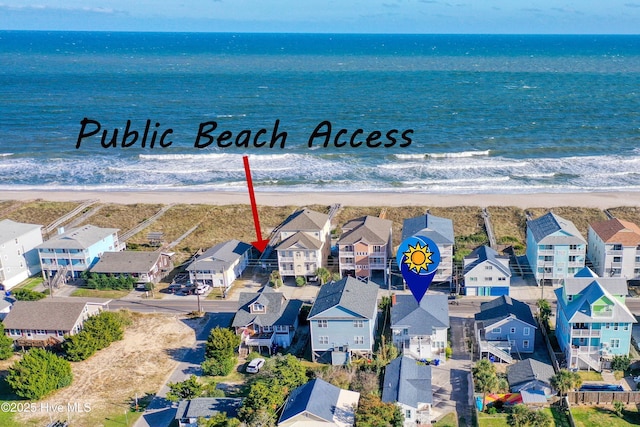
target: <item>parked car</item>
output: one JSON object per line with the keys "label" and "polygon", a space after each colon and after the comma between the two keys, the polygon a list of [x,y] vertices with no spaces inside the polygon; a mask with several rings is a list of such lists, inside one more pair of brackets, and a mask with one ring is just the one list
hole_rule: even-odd
{"label": "parked car", "polygon": [[209,290],[210,286],[205,284],[201,284],[197,286],[195,290],[195,293],[199,295],[202,295]]}
{"label": "parked car", "polygon": [[184,286],[183,284],[177,283],[172,283],[167,287],[167,291],[171,293],[175,293],[181,290]]}
{"label": "parked car", "polygon": [[178,295],[192,295],[194,294],[196,290],[196,286],[192,284],[188,284],[184,286],[181,289],[175,293]]}
{"label": "parked car", "polygon": [[261,358],[256,358],[252,360],[251,360],[247,366],[246,368],[246,372],[249,373],[258,373],[265,363],[265,359]]}

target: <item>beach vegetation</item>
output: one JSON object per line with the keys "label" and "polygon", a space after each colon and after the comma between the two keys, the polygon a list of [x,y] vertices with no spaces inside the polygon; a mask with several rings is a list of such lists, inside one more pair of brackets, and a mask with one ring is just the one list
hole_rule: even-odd
{"label": "beach vegetation", "polygon": [[399,406],[392,402],[383,402],[377,395],[372,394],[365,396],[361,396],[355,415],[355,425],[359,427],[376,427],[380,426],[401,427],[404,425],[404,417]]}
{"label": "beach vegetation", "polygon": [[302,276],[298,276],[295,278],[295,282],[298,287],[302,287],[306,285],[307,283],[306,277]]}
{"label": "beach vegetation", "polygon": [[14,352],[13,340],[9,337],[5,335],[4,325],[0,321],[0,360],[6,360],[13,356]]}
{"label": "beach vegetation", "polygon": [[486,394],[494,392],[500,387],[495,365],[487,359],[481,359],[473,366],[472,371],[476,392],[483,394],[482,402],[482,406],[485,411],[487,410],[486,403]]}
{"label": "beach vegetation", "polygon": [[31,400],[39,400],[53,391],[70,385],[73,378],[70,363],[66,360],[46,350],[39,348],[32,348],[26,352],[22,358],[14,363],[9,369],[6,381],[17,396]]}
{"label": "beach vegetation", "polygon": [[277,289],[283,285],[283,280],[279,271],[277,270],[273,270],[270,274],[269,278],[269,282],[271,286]]}
{"label": "beach vegetation", "polygon": [[631,362],[630,356],[626,355],[614,355],[611,364],[611,369],[615,371],[620,371],[625,372],[629,371]]}
{"label": "beach vegetation", "polygon": [[197,377],[192,374],[189,378],[181,382],[169,383],[167,385],[169,389],[167,393],[167,399],[173,402],[184,400],[192,399],[201,395],[203,388],[202,384],[199,383]]}
{"label": "beach vegetation", "polygon": [[82,276],[86,283],[86,288],[90,289],[105,290],[132,290],[137,280],[131,276],[123,275],[116,276],[84,272],[83,271]]}
{"label": "beach vegetation", "polygon": [[24,288],[21,288],[11,292],[11,294],[16,300],[21,301],[35,301],[40,300],[46,297],[46,294]]}
{"label": "beach vegetation", "polygon": [[578,373],[565,369],[560,369],[555,375],[551,377],[550,382],[551,386],[560,393],[561,396],[565,396],[568,392],[577,388],[582,384],[582,379]]}
{"label": "beach vegetation", "polygon": [[225,376],[230,374],[233,369],[237,364],[237,358],[235,355],[235,350],[240,344],[241,339],[232,329],[216,327],[210,333],[205,346],[205,360],[201,366],[202,370],[205,375],[216,376]]}
{"label": "beach vegetation", "polygon": [[285,402],[285,400],[295,388],[306,383],[308,379],[306,369],[299,359],[291,355],[279,355],[269,359],[260,371],[253,379],[250,384],[248,393],[238,414],[240,420],[248,424],[255,423],[257,419],[265,419],[268,425],[274,425],[277,417],[276,412]]}
{"label": "beach vegetation", "polygon": [[107,347],[113,342],[122,340],[124,333],[124,328],[129,322],[124,315],[118,312],[110,312],[104,311],[86,320],[83,326],[83,330],[76,335],[66,336],[62,346],[66,359],[72,361],[80,361],[85,360],[90,357],[97,351]]}

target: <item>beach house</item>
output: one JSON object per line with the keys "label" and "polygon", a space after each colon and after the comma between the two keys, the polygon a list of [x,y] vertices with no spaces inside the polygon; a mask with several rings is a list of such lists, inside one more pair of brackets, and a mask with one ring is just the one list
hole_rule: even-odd
{"label": "beach house", "polygon": [[159,251],[120,251],[118,252],[104,252],[97,263],[91,269],[91,273],[102,274],[109,276],[123,276],[135,278],[137,284],[157,283],[169,273],[173,269],[173,265],[170,254]]}
{"label": "beach house", "polygon": [[0,285],[4,290],[8,290],[31,276],[40,272],[41,268],[38,256],[38,252],[35,248],[43,242],[41,230],[42,226],[34,224],[19,223],[8,219],[0,220]]}
{"label": "beach house", "polygon": [[509,265],[509,257],[500,255],[493,249],[487,246],[481,246],[473,251],[470,255],[464,257],[464,267],[463,271],[464,279],[464,286],[466,295],[475,296],[494,296],[509,295],[510,291],[511,271]]}
{"label": "beach house", "polygon": [[507,367],[507,379],[509,384],[509,388],[512,393],[520,393],[524,404],[535,405],[545,405],[548,401],[556,392],[551,385],[551,379],[555,374],[553,367],[549,364],[530,358],[517,362]]}
{"label": "beach house", "polygon": [[630,350],[632,324],[637,321],[625,304],[625,299],[628,292],[627,282],[624,278],[614,277],[601,278],[586,267],[574,277],[565,279],[562,287],[555,290],[557,298],[556,328],[555,335],[567,361],[567,366],[571,368],[602,370],[603,364],[616,355],[628,355]]}
{"label": "beach house", "polygon": [[423,236],[432,240],[437,246],[440,253],[440,263],[433,279],[433,283],[442,282],[446,282],[452,285],[453,271],[454,231],[453,226],[453,221],[449,219],[440,217],[427,213],[427,214],[412,218],[408,218],[403,221],[402,236],[403,241],[409,237],[414,236]]}
{"label": "beach house", "polygon": [[325,362],[340,365],[348,363],[353,356],[360,357],[371,357],[375,340],[374,335],[377,322],[377,298],[379,286],[371,282],[361,282],[351,277],[345,277],[338,281],[331,282],[322,286],[308,315],[312,356],[313,361],[320,359]]}
{"label": "beach house", "polygon": [[12,308],[3,321],[6,335],[13,339],[15,347],[46,347],[55,346],[63,342],[65,335],[74,335],[81,331],[84,323],[88,318],[101,312],[110,300],[98,301],[73,301],[57,298],[54,302],[49,299],[38,301],[16,301]]}
{"label": "beach house", "polygon": [[196,258],[186,269],[189,274],[190,282],[196,284],[205,284],[214,288],[218,288],[226,290],[230,288],[232,284],[244,271],[248,265],[252,257],[252,245],[233,239],[213,246]]}
{"label": "beach house", "polygon": [[627,279],[635,279],[640,277],[640,227],[633,223],[616,218],[589,224],[588,233],[588,242],[587,255],[592,263],[595,273],[602,277],[623,277]]}
{"label": "beach house", "polygon": [[393,342],[402,354],[418,359],[432,359],[436,358],[445,361],[445,348],[447,344],[447,333],[449,326],[449,318],[448,301],[446,295],[429,295],[424,296],[419,304],[413,295],[392,295],[391,320],[391,329]]}
{"label": "beach house", "polygon": [[392,249],[392,221],[372,216],[364,216],[347,222],[342,227],[342,234],[338,240],[339,265],[341,276],[352,276],[360,280],[370,280],[374,277],[381,283],[386,283],[386,270]]}
{"label": "beach house", "polygon": [[355,413],[360,397],[360,393],[339,388],[319,378],[316,378],[296,388],[291,392],[286,401],[278,422],[277,427],[300,427],[304,426],[331,427],[349,427],[354,425],[355,419]]}
{"label": "beach house", "polygon": [[275,291],[270,287],[264,287],[259,293],[243,292],[239,294],[238,309],[233,319],[232,326],[241,338],[241,346],[249,350],[255,349],[259,352],[263,350],[270,351],[274,345],[284,348],[289,347],[299,323],[298,317],[302,304],[301,300],[287,298],[280,292]]}
{"label": "beach house", "polygon": [[509,363],[513,362],[513,354],[534,353],[535,334],[537,327],[537,323],[528,304],[504,295],[480,305],[480,312],[475,314],[474,331],[480,355],[492,359]]}
{"label": "beach house", "polygon": [[279,241],[274,248],[277,252],[278,264],[278,269],[282,277],[303,277],[308,278],[315,275],[316,270],[320,267],[324,267],[331,249],[330,234],[330,223],[328,215],[304,208],[297,211],[291,215],[278,227],[277,236]]}
{"label": "beach house", "polygon": [[118,229],[110,228],[102,228],[91,225],[86,225],[79,228],[75,228],[65,232],[61,229],[58,234],[41,244],[37,246],[42,273],[45,280],[51,279],[58,273],[66,277],[79,278],[81,273],[96,264],[104,252],[120,251],[125,249],[125,244],[118,239]]}
{"label": "beach house", "polygon": [[559,216],[552,212],[535,219],[527,220],[527,242],[526,257],[536,280],[539,283],[559,284],[564,278],[572,276],[585,266],[585,262],[587,242],[572,222]]}
{"label": "beach house", "polygon": [[432,419],[433,392],[432,385],[432,366],[420,363],[413,358],[402,356],[391,361],[385,369],[382,397],[382,402],[395,403],[400,407],[405,420],[404,427],[416,427],[422,425],[431,425]]}

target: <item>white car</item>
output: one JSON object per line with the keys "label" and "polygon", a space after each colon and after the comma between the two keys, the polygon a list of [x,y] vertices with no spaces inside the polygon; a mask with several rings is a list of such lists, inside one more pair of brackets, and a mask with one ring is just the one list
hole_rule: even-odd
{"label": "white car", "polygon": [[209,290],[210,286],[205,284],[201,284],[196,287],[195,293],[199,295],[202,295]]}
{"label": "white car", "polygon": [[263,366],[265,362],[265,359],[261,358],[256,358],[252,360],[251,360],[247,366],[246,368],[246,372],[249,373],[258,373]]}

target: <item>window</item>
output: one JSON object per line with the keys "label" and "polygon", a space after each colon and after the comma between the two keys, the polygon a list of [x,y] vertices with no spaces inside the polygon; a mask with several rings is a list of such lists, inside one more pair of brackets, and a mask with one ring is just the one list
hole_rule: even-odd
{"label": "window", "polygon": [[493,277],[486,277],[483,279],[487,282],[489,282],[493,281]]}
{"label": "window", "polygon": [[614,338],[615,339],[611,339],[610,343],[610,347],[613,348],[620,348],[620,339]]}
{"label": "window", "polygon": [[364,326],[364,321],[362,320],[354,320],[353,322],[353,326],[356,328],[363,328]]}
{"label": "window", "polygon": [[525,336],[529,336],[530,334],[530,327],[524,327],[523,330],[523,335]]}
{"label": "window", "polygon": [[614,256],[613,258],[613,262],[617,263],[622,262],[622,257],[618,256]]}
{"label": "window", "polygon": [[317,322],[318,328],[327,328],[328,326],[328,320],[318,320]]}
{"label": "window", "polygon": [[411,419],[411,410],[407,409],[406,411],[405,409],[405,419]]}
{"label": "window", "polygon": [[613,326],[614,326],[613,328],[616,332],[619,328],[619,324],[618,323],[614,323]]}
{"label": "window", "polygon": [[328,344],[329,340],[328,336],[319,336],[319,344]]}
{"label": "window", "polygon": [[506,281],[506,277],[498,277],[498,281]]}
{"label": "window", "polygon": [[569,249],[572,250],[577,250],[579,249],[579,245],[569,245]]}
{"label": "window", "polygon": [[364,344],[364,336],[354,336],[354,344]]}
{"label": "window", "polygon": [[475,282],[477,281],[477,277],[470,277],[467,279],[471,282]]}
{"label": "window", "polygon": [[486,265],[485,268],[485,270],[491,270],[494,268],[490,265]]}
{"label": "window", "polygon": [[491,333],[498,334],[502,333],[501,332],[501,328],[497,327],[499,328],[493,328],[491,331]]}
{"label": "window", "polygon": [[251,312],[264,312],[265,310],[265,306],[257,302],[255,302],[252,307]]}
{"label": "window", "polygon": [[39,335],[45,335],[46,333],[46,331],[44,330],[36,330],[36,334]]}
{"label": "window", "polygon": [[404,328],[402,331],[402,334],[405,335],[409,335],[409,330],[408,328]]}
{"label": "window", "polygon": [[510,330],[510,334],[514,334],[516,332],[516,328],[515,327],[511,327]]}
{"label": "window", "polygon": [[63,337],[64,335],[64,331],[60,330],[57,331],[57,336],[59,337]]}
{"label": "window", "polygon": [[263,326],[262,328],[262,332],[271,332],[273,331],[273,327],[271,326]]}
{"label": "window", "polygon": [[524,340],[523,343],[523,347],[524,349],[528,349],[529,347],[529,340]]}

